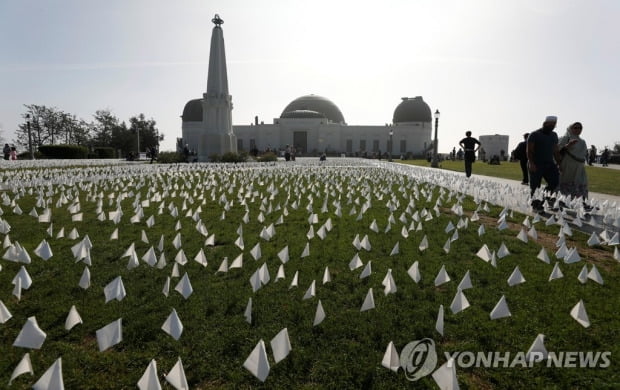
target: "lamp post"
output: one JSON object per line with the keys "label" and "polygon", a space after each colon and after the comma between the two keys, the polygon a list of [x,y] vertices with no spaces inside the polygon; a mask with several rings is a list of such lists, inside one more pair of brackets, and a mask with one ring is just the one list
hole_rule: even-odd
{"label": "lamp post", "polygon": [[431,166],[435,168],[439,167],[438,148],[438,120],[440,116],[440,113],[438,108],[434,114],[435,122],[435,137],[433,148],[433,157],[432,161]]}
{"label": "lamp post", "polygon": [[393,140],[393,130],[390,124],[389,137],[389,152],[388,161],[391,162],[392,162],[392,158]]}
{"label": "lamp post", "polygon": [[137,141],[137,158],[135,159],[139,160],[140,158],[140,142],[139,129],[140,128],[136,127]]}
{"label": "lamp post", "polygon": [[26,116],[25,118],[27,122],[28,142],[28,146],[31,159],[32,160],[34,160],[34,156],[32,146],[31,128],[30,125],[30,114],[26,114]]}

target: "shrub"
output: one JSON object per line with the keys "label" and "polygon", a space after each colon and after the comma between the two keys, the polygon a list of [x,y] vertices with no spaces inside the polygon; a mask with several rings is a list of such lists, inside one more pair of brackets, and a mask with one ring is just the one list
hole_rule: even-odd
{"label": "shrub", "polygon": [[223,154],[220,161],[222,162],[229,163],[235,163],[246,162],[247,160],[247,153],[244,152],[237,154],[238,153],[228,152]]}
{"label": "shrub", "polygon": [[209,161],[214,162],[221,162],[222,159],[220,155],[215,153],[209,156]]}
{"label": "shrub", "polygon": [[258,157],[257,161],[260,162],[272,162],[277,161],[277,156],[272,152],[267,152]]}
{"label": "shrub", "polygon": [[85,146],[71,145],[43,145],[38,148],[41,153],[46,157],[52,159],[83,159],[88,157],[88,150]]}
{"label": "shrub", "polygon": [[115,158],[115,152],[114,148],[110,147],[94,147],[93,150],[92,154],[97,158],[103,159],[108,158]]}
{"label": "shrub", "polygon": [[184,162],[183,157],[182,155],[176,152],[169,151],[165,151],[163,152],[159,152],[158,156],[157,157],[157,162],[159,163],[168,164]]}

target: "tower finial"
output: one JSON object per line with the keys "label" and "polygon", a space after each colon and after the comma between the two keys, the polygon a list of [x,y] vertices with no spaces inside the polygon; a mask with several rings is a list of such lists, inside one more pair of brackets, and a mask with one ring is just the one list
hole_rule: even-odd
{"label": "tower finial", "polygon": [[217,27],[221,27],[219,26],[225,22],[220,18],[218,14],[215,14],[215,16],[212,20],[212,21]]}

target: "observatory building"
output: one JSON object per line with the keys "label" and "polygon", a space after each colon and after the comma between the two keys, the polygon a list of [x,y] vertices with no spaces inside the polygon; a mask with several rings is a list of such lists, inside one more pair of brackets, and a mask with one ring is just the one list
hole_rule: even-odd
{"label": "observatory building", "polygon": [[207,85],[207,89],[201,98],[189,100],[183,109],[182,120],[182,138],[178,143],[196,152],[197,161],[208,161],[210,156],[216,154],[221,155],[227,152],[281,150],[288,146],[296,148],[297,155],[315,155],[323,153],[365,156],[390,153],[394,156],[425,156],[432,148],[432,117],[430,108],[421,96],[410,98],[405,97],[395,108],[391,120],[387,117],[384,125],[348,125],[340,109],[328,98],[312,94],[296,98],[283,108],[281,115],[269,124],[259,123],[257,116],[251,125],[232,125],[232,97],[229,93],[222,26],[223,21],[217,14],[212,21],[215,25],[212,32]]}

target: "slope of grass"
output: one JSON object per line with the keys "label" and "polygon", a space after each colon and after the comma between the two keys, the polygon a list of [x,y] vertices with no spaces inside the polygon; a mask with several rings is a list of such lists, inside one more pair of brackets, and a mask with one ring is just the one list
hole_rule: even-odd
{"label": "slope of grass", "polygon": [[[613,195],[620,196],[620,187],[617,182],[620,180],[620,170],[606,168],[593,166],[586,166],[586,171],[589,182],[589,191]],[[503,162],[499,165],[492,165],[477,160],[473,165],[472,170],[474,174],[489,176],[521,181],[522,177],[520,166],[518,162]],[[455,161],[447,160],[440,163],[440,168],[458,172],[464,172],[464,161]],[[406,164],[421,166],[431,166],[426,160],[411,160],[401,161],[397,161]]]}
{"label": "slope of grass", "polygon": [[[7,383],[12,371],[27,350],[10,346],[28,317],[35,316],[48,337],[40,350],[29,351],[36,374],[19,376],[12,388],[29,388],[58,357],[62,357],[65,388],[89,389],[134,388],[152,358],[157,359],[160,381],[180,356],[191,388],[398,388],[411,386],[401,370],[396,374],[380,366],[386,346],[392,340],[399,351],[409,342],[427,337],[435,339],[440,365],[445,362],[444,351],[526,351],[539,333],[546,334],[545,345],[549,351],[612,351],[611,367],[594,369],[560,369],[537,365],[531,368],[456,368],[461,388],[612,387],[620,382],[618,300],[620,273],[608,247],[587,248],[582,233],[567,237],[568,246],[578,246],[583,262],[560,265],[565,278],[548,282],[559,226],[535,224],[540,240],[525,243],[515,238],[525,216],[508,213],[509,229],[496,230],[496,221],[502,209],[491,205],[488,212],[479,209],[482,219],[461,227],[447,254],[443,248],[455,231],[446,232],[446,225],[464,223],[480,205],[470,198],[372,167],[262,167],[210,168],[199,164],[175,167],[128,167],[97,171],[99,180],[22,189],[4,193],[1,217],[11,225],[10,240],[21,244],[31,255],[33,263],[25,265],[34,282],[19,301],[13,296],[11,280],[23,264],[0,260],[0,297],[14,317],[0,327],[0,381]],[[178,266],[181,276],[187,272],[195,292],[186,300],[173,289],[180,278],[172,278],[169,297],[161,292],[178,252],[171,243],[178,232],[189,263]],[[127,270],[128,258],[119,258],[133,242],[140,257],[163,236],[167,266],[160,270],[141,261],[139,267]],[[264,385],[241,366],[260,339],[266,342],[272,370]],[[85,265],[74,260],[70,248],[87,234],[93,243],[90,289],[77,287]],[[99,353],[95,331],[120,317],[123,321],[123,342]],[[351,243],[357,234],[368,235],[373,249],[358,251],[363,262],[372,262],[372,276],[360,280],[361,268],[351,272],[347,264],[357,252]],[[289,333],[293,351],[276,366],[268,342],[285,326]],[[470,270],[474,288],[464,291],[472,307],[453,315],[449,308],[460,280]],[[494,267],[474,255],[484,243],[496,252],[503,242],[511,252]],[[52,208],[53,238],[46,233],[49,226],[28,215],[41,197]],[[121,301],[104,302],[103,287],[121,275],[128,295]],[[160,329],[174,307],[185,328],[178,342]],[[577,276],[585,264],[598,266],[606,284],[578,283]],[[585,329],[568,315],[579,299],[584,301],[593,326]],[[266,263],[272,281],[253,294],[249,281],[252,274]],[[315,233],[331,218],[333,229],[324,238],[307,238],[310,214],[317,214],[319,223],[312,225]],[[513,315],[491,322],[488,315],[503,294]],[[74,304],[85,322],[69,332],[64,330],[65,317]],[[97,220],[97,202],[105,213],[121,208],[124,214],[119,224]],[[223,258],[234,259],[243,252],[243,268],[216,274]],[[34,255],[34,249],[44,238],[50,243],[55,256],[46,262]],[[276,254],[288,245],[291,260],[284,264],[285,280],[274,280],[281,262]],[[390,268],[398,289],[395,294],[384,295],[382,281]],[[509,288],[506,280],[518,264],[527,281]],[[216,246],[205,246],[205,237],[195,229],[198,220],[216,237]],[[446,309],[444,337],[434,330],[439,305]],[[376,309],[360,313],[360,308],[369,289],[373,289]],[[436,288],[433,281],[444,264],[452,281]],[[72,223],[68,207],[78,201],[85,220]],[[322,324],[312,327],[319,298],[328,316]],[[406,272],[418,260],[423,280],[416,284]],[[277,233],[269,242],[258,237],[262,229],[273,223]],[[74,226],[80,234],[80,239],[55,238],[62,227],[67,235]],[[252,325],[242,317],[249,298],[253,301]],[[202,248],[210,263],[205,267],[192,260]],[[549,265],[535,258],[544,245],[552,261]],[[301,299],[314,279],[316,283],[316,298]],[[249,251],[259,243],[263,256],[255,262]],[[146,199],[140,223],[129,223]],[[234,245],[242,226],[244,250]],[[418,382],[420,386],[435,386],[429,375]],[[299,287],[290,287],[292,276],[299,271]],[[406,239],[401,233],[413,223],[422,229],[409,231]],[[420,251],[419,244],[426,235],[430,248]],[[333,281],[321,284],[327,266]],[[300,257],[307,242],[310,246],[310,257]],[[454,204],[463,206],[463,215],[454,214]],[[401,249],[397,255],[389,256],[396,242]],[[380,229],[378,233],[368,229],[374,220]],[[150,229],[145,222],[152,215],[156,222]],[[479,224],[485,224],[486,234],[478,236]],[[117,227],[120,240],[108,239]],[[20,216],[13,212],[16,204],[25,212]],[[69,203],[56,206],[64,194]],[[149,242],[140,241],[144,230]],[[241,222],[247,212],[249,223]],[[171,215],[176,206],[179,217]]]}

